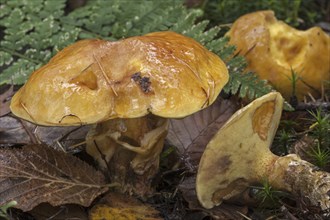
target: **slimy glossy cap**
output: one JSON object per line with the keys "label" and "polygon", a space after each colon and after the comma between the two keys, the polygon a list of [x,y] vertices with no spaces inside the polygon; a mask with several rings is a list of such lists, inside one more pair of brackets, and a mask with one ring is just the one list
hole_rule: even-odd
{"label": "slimy glossy cap", "polygon": [[186,116],[200,110],[209,105],[214,101],[228,80],[228,72],[225,64],[218,56],[209,51],[195,40],[173,32],[156,32],[141,36],[133,37],[114,42],[99,40],[83,40],[65,48],[58,53],[45,65],[33,73],[27,82],[15,95],[12,100],[11,109],[14,114],[22,118],[37,124],[52,126],[89,124],[116,118],[134,118],[143,116],[149,113],[166,118],[177,118]]}

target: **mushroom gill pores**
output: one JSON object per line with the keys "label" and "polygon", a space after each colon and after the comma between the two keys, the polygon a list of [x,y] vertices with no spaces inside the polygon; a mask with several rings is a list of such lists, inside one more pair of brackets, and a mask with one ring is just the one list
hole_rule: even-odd
{"label": "mushroom gill pores", "polygon": [[[125,175],[125,177],[115,177],[110,173],[111,179],[119,180],[123,190],[142,195],[146,194],[148,190],[138,191],[135,186],[142,185],[149,186],[153,175],[157,171],[159,154],[161,151],[168,124],[165,118],[178,118],[186,116],[202,109],[213,103],[223,87],[228,81],[228,71],[223,61],[217,56],[192,39],[173,32],[156,32],[141,36],[133,37],[114,42],[102,40],[83,40],[69,46],[60,51],[45,65],[33,73],[27,82],[14,96],[11,103],[11,111],[19,117],[40,125],[53,126],[67,126],[99,123],[90,132],[87,138],[87,152],[99,161],[103,168],[108,168],[107,163],[111,160],[110,167],[114,175]],[[145,176],[140,178],[134,178],[139,175]]]}
{"label": "mushroom gill pores", "polygon": [[[316,98],[321,97],[322,87],[328,86],[324,82],[330,80],[330,37],[320,27],[314,27],[304,31],[298,30],[288,25],[282,21],[277,20],[273,11],[259,11],[242,16],[235,21],[227,35],[231,38],[229,43],[236,46],[236,51],[247,59],[248,65],[247,69],[255,72],[259,75],[261,79],[267,79],[287,100],[294,94],[301,100],[310,93]],[[296,73],[298,77],[295,88],[293,88],[292,79],[292,70]]]}
{"label": "mushroom gill pores", "polygon": [[289,191],[298,197],[307,198],[313,206],[320,206],[322,210],[330,209],[330,174],[319,170],[313,165],[301,159],[296,154],[291,154],[281,157],[273,154],[269,149],[274,138],[281,116],[283,101],[282,96],[277,92],[273,92],[257,99],[235,113],[226,123],[214,136],[207,146],[200,161],[196,182],[196,190],[199,201],[206,208],[211,208],[239,194],[254,184],[259,184],[267,180],[273,188]]}

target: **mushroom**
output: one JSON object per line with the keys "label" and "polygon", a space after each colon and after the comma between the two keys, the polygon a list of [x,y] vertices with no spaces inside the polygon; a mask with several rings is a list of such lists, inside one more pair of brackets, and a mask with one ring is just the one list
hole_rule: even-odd
{"label": "mushroom", "polygon": [[245,190],[251,185],[261,183],[267,180],[272,187],[290,192],[297,196],[304,197],[310,200],[312,205],[319,206],[324,210],[330,208],[330,174],[319,170],[318,168],[306,161],[302,160],[295,154],[290,154],[282,157],[274,155],[269,148],[271,145],[280,120],[282,109],[283,99],[278,92],[272,92],[262,97],[257,99],[235,113],[217,133],[208,144],[201,158],[198,171],[196,183],[196,190],[198,198],[203,207],[207,208],[211,208],[234,196],[239,194]]}
{"label": "mushroom", "polygon": [[59,52],[44,66],[34,72],[26,83],[14,96],[11,103],[11,111],[19,117],[40,125],[53,126],[66,126],[90,124],[95,124],[86,138],[87,146],[87,152],[95,158],[103,168],[108,168],[111,181],[118,182],[121,186],[122,191],[137,194],[142,196],[148,194],[152,178],[158,169],[159,155],[162,149],[168,126],[167,118],[180,118],[205,108],[212,103],[228,80],[228,72],[226,66],[220,58],[192,39],[173,32],[156,32],[141,36],[132,37],[114,42],[94,39],[83,40],[68,46]]}
{"label": "mushroom", "polygon": [[[321,96],[323,83],[330,80],[330,67],[329,63],[330,57],[330,37],[321,28],[317,27],[310,28],[309,30],[303,31],[293,28],[282,21],[277,20],[273,11],[259,11],[242,16],[235,21],[227,35],[231,38],[229,43],[236,46],[236,51],[247,59],[248,65],[247,69],[254,71],[263,79],[267,80],[288,100],[292,95],[296,95],[299,100],[310,93],[317,99]],[[296,73],[298,77],[295,88],[293,86],[292,70]]]}

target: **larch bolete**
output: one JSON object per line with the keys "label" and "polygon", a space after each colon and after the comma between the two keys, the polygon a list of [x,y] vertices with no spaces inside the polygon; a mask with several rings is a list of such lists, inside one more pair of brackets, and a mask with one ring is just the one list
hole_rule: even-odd
{"label": "larch bolete", "polygon": [[152,178],[158,169],[159,157],[167,131],[168,123],[167,118],[178,118],[187,116],[206,107],[212,103],[228,80],[228,72],[226,66],[222,60],[193,39],[173,32],[156,32],[141,36],[132,37],[114,42],[95,39],[83,40],[73,44],[60,51],[45,65],[33,73],[27,82],[14,96],[11,103],[11,111],[19,117],[40,125],[53,126],[67,126],[89,124],[94,124],[86,139],[87,145],[87,152],[95,158],[104,169],[109,169],[110,181],[119,183],[123,191],[143,196],[149,193]]}
{"label": "larch bolete", "polygon": [[[235,21],[227,35],[231,38],[229,43],[236,46],[236,51],[247,59],[248,65],[247,69],[254,71],[263,79],[268,80],[287,100],[294,94],[300,100],[309,93],[316,98],[321,97],[322,86],[327,87],[326,81],[330,81],[330,37],[320,27],[314,27],[304,31],[295,29],[282,21],[277,20],[273,11],[259,11],[242,16]],[[296,85],[293,89],[293,82],[292,71],[296,73]]]}
{"label": "larch bolete", "polygon": [[301,159],[296,154],[291,154],[281,157],[275,155],[269,150],[279,124],[282,110],[283,100],[282,96],[277,92],[273,92],[257,99],[235,113],[217,133],[208,144],[201,158],[198,171],[196,183],[196,190],[199,201],[206,208],[211,208],[241,193],[250,186],[267,181],[274,188],[284,190],[293,193],[294,195],[308,199],[312,205],[321,207],[322,211],[330,208],[330,174],[326,172],[321,171],[315,166]]}

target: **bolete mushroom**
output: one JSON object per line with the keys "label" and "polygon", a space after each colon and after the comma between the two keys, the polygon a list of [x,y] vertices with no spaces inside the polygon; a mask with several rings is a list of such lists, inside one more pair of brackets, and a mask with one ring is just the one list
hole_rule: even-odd
{"label": "bolete mushroom", "polygon": [[[298,30],[288,25],[282,21],[277,20],[273,11],[260,11],[244,15],[236,20],[227,34],[230,38],[229,43],[236,46],[236,51],[247,59],[248,65],[247,69],[254,71],[263,79],[268,80],[287,100],[294,94],[300,100],[309,93],[316,98],[320,97],[323,83],[330,80],[330,37],[320,27],[314,27],[304,31]],[[292,69],[297,75],[296,85],[293,89]]]}
{"label": "bolete mushroom", "polygon": [[272,142],[281,117],[283,99],[278,92],[273,92],[257,99],[235,113],[217,133],[208,144],[202,156],[199,166],[196,183],[196,189],[198,198],[201,204],[206,208],[211,208],[236,195],[244,191],[249,186],[267,181],[272,187],[290,192],[295,195],[309,199],[312,205],[320,206],[324,210],[330,208],[330,173],[319,171],[318,168],[306,161],[300,159],[297,155],[291,154],[282,157],[274,155],[269,148]]}
{"label": "bolete mushroom", "polygon": [[11,110],[17,116],[37,124],[49,126],[67,126],[89,124],[96,124],[87,136],[87,152],[95,158],[103,168],[109,168],[111,180],[122,185],[122,191],[134,193],[142,196],[148,193],[152,178],[158,169],[159,156],[167,130],[168,123],[166,118],[179,118],[193,113],[210,105],[216,98],[224,85],[228,80],[228,71],[222,60],[217,56],[192,39],[173,32],[156,32],[141,36],[132,37],[115,42],[100,40],[83,40],[63,49],[44,66],[34,72],[26,83],[14,96],[11,103]]}

